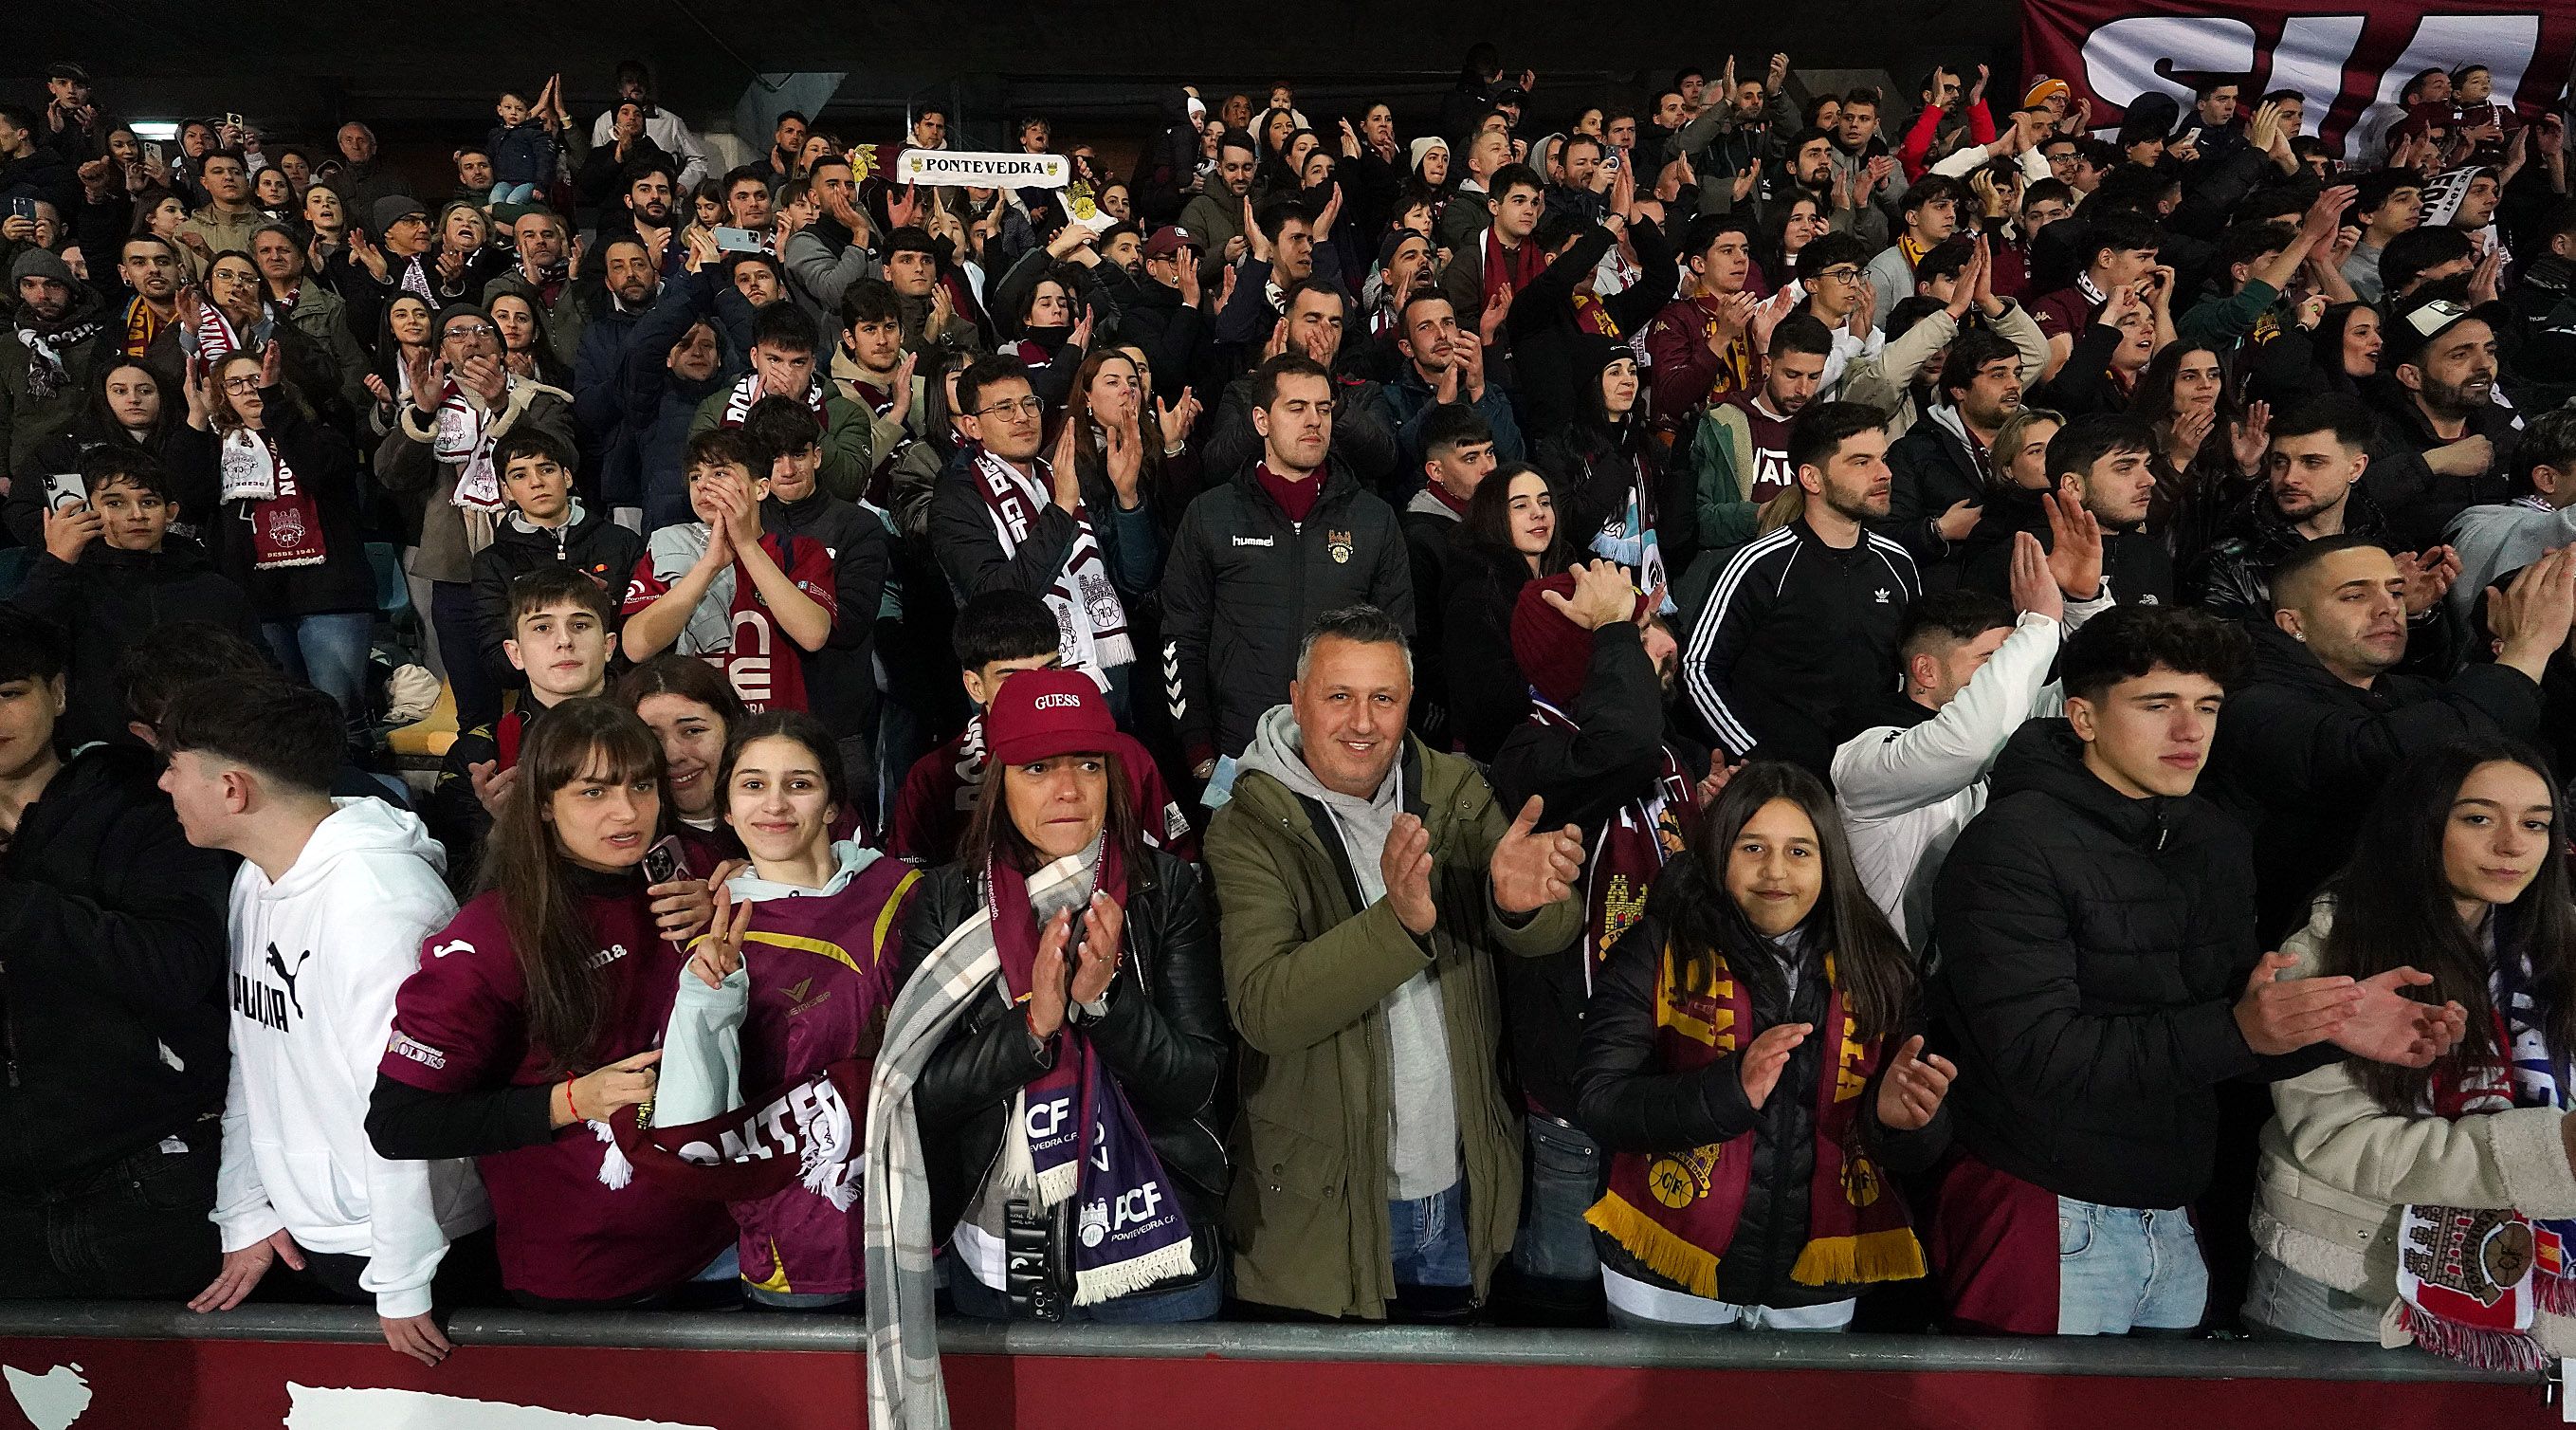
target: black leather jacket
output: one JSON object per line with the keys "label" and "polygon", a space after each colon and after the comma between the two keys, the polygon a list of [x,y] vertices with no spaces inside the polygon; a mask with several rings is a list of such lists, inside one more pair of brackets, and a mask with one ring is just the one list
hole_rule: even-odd
{"label": "black leather jacket", "polygon": [[[1219,1079],[1232,1049],[1209,891],[1199,867],[1150,848],[1131,877],[1124,910],[1126,955],[1112,981],[1104,1019],[1078,1022],[1112,1073],[1181,1197],[1205,1270],[1221,1266],[1218,1235],[1230,1169],[1220,1134]],[[1018,1009],[996,984],[962,1015],[920,1076],[915,1105],[930,1169],[934,1226],[945,1236],[999,1155],[1005,1116],[1016,1092],[1047,1069]],[[943,939],[972,917],[981,899],[979,874],[960,863],[927,874],[906,923],[902,974],[906,981]]]}

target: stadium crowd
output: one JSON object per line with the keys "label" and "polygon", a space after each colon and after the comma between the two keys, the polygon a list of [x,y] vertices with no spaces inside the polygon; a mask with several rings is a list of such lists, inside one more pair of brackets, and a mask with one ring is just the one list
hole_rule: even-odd
{"label": "stadium crowd", "polygon": [[[936,1316],[1171,1322],[1218,1317],[2058,1334],[2212,1331],[2365,1342],[2517,1367],[2576,1352],[2576,925],[2559,776],[2576,741],[2576,232],[2564,117],[2496,104],[2484,65],[2427,71],[2344,152],[2302,131],[2326,97],[2201,75],[2192,105],[2149,94],[2100,132],[2064,82],[1935,69],[1913,93],[1806,93],[1784,54],[1630,94],[1559,94],[1479,44],[1432,122],[1176,87],[1128,173],[1031,115],[1009,131],[1070,181],[1015,191],[902,183],[904,151],[958,147],[935,104],[887,143],[790,112],[731,169],[625,65],[614,107],[577,123],[558,77],[506,92],[430,197],[382,164],[367,124],[291,145],[230,114],[144,142],[73,63],[0,115],[0,464],[19,577],[0,614],[0,1295],[371,1305],[392,1348],[435,1365],[456,1305],[819,1309],[866,1316],[879,1424],[936,1423]],[[435,772],[407,782],[387,741],[439,704],[456,729]]]}

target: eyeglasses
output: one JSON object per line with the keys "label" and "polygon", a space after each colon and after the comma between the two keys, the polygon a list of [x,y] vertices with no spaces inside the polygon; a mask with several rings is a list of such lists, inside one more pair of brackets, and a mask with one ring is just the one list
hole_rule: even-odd
{"label": "eyeglasses", "polygon": [[227,394],[248,395],[258,392],[261,384],[256,376],[249,377],[237,377],[225,379],[222,384],[223,389]]}
{"label": "eyeglasses", "polygon": [[999,403],[976,411],[972,415],[980,417],[1002,417],[1015,413],[1023,417],[1036,418],[1044,413],[1045,405],[1042,399],[1032,395],[1015,401]]}
{"label": "eyeglasses", "polygon": [[1862,276],[1862,271],[1858,266],[1845,265],[1824,270],[1814,275],[1816,280],[1831,280],[1837,283],[1850,284],[1859,282]]}
{"label": "eyeglasses", "polygon": [[470,339],[476,339],[493,336],[496,330],[487,324],[472,322],[460,322],[447,325],[442,331],[442,338],[464,337]]}

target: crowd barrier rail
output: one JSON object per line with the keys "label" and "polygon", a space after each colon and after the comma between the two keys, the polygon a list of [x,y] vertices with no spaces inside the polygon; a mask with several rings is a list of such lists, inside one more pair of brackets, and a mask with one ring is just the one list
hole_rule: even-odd
{"label": "crowd barrier rail", "polygon": [[[2120,1339],[2018,1340],[1923,1336],[1636,1332],[1221,1322],[1184,1326],[998,1325],[950,1320],[941,1329],[953,1421],[960,1430],[1012,1427],[1213,1430],[1258,1427],[1682,1430],[1708,1424],[1863,1430],[1941,1427],[2163,1430],[2332,1426],[2336,1430],[2496,1430],[2561,1423],[2539,1379],[2477,1370],[2411,1351],[2303,1343]],[[372,1314],[352,1308],[255,1305],[204,1317],[173,1306],[118,1303],[0,1303],[0,1430],[702,1430],[840,1430],[865,1424],[862,1325],[855,1317],[751,1312],[574,1314],[460,1310],[446,1324],[457,1353],[430,1369],[388,1351]]]}

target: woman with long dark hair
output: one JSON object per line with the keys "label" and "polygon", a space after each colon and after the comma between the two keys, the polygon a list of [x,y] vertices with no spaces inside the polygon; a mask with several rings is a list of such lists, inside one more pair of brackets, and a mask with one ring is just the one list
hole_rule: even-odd
{"label": "woman with long dark hair", "polygon": [[[139,360],[119,357],[100,366],[92,376],[87,400],[66,431],[40,445],[24,469],[28,475],[12,483],[6,502],[7,524],[21,545],[33,550],[43,549],[42,522],[46,494],[42,474],[78,471],[85,455],[100,448],[141,450],[173,468],[173,476],[193,467],[203,476],[203,464],[186,460],[193,435],[186,427],[183,395],[176,390],[165,393],[159,371]],[[213,486],[200,480],[199,490],[181,493],[182,519],[196,529],[205,526],[213,504]]]}
{"label": "woman with long dark hair", "polygon": [[[2565,804],[2543,756],[2517,741],[2475,736],[2399,767],[2357,834],[2351,859],[2328,884],[2305,929],[2283,945],[2281,977],[2326,976],[2378,983],[2445,1010],[2448,1035],[2415,1067],[2351,1057],[2273,1086],[2275,1117],[2265,1128],[2253,1230],[2259,1250],[2243,1314],[2258,1330],[2302,1338],[2388,1343],[2402,1332],[2432,1351],[2491,1367],[2529,1367],[2576,1351],[2576,1260],[2554,1253],[2576,1230],[2576,1078],[2576,894],[2565,855]],[[2466,1245],[2466,1258],[2416,1256],[2417,1247]]]}
{"label": "woman with long dark hair", "polygon": [[2130,414],[2149,420],[2159,444],[2150,464],[2157,480],[2147,519],[2149,530],[2164,534],[2169,551],[2197,552],[2214,539],[2223,514],[2233,512],[2262,475],[2268,436],[2268,405],[2242,403],[2224,357],[2215,349],[2175,341],[2157,352],[2140,374],[2131,398]]}
{"label": "woman with long dark hair", "polygon": [[1639,411],[1643,390],[1635,356],[1627,346],[1610,338],[1588,337],[1579,342],[1572,375],[1578,384],[1575,419],[1541,441],[1533,459],[1559,487],[1559,519],[1572,545],[1631,569],[1641,589],[1652,593],[1667,581],[1667,571],[1686,567],[1695,539],[1695,495],[1688,470],[1680,464],[1667,465],[1663,449],[1650,435]]}
{"label": "woman with long dark hair", "polygon": [[[699,941],[678,987],[652,1113],[652,1147],[637,1150],[644,1171],[728,1202],[738,1228],[744,1295],[757,1306],[816,1308],[854,1303],[864,1290],[863,1238],[856,1206],[858,1121],[864,1114],[867,1070],[893,999],[903,917],[921,877],[911,866],[833,833],[853,804],[836,738],[808,713],[776,710],[752,717],[736,729],[720,765],[723,817],[749,853],[749,867],[724,883],[710,937]],[[713,1165],[664,1156],[695,1141],[725,1149]]]}
{"label": "woman with long dark hair", "polygon": [[1930,1166],[1948,1141],[1941,1106],[1956,1069],[1944,1058],[1923,1056],[1912,954],[1859,880],[1832,797],[1812,773],[1784,762],[1756,761],[1736,770],[1697,827],[1687,854],[1666,864],[1639,919],[1618,940],[1597,973],[1575,1073],[1578,1124],[1612,1154],[1607,1192],[1591,1211],[1612,1318],[1625,1325],[1835,1331],[1848,1326],[1859,1292],[1870,1284],[1923,1276],[1926,1263],[1894,1176]]}
{"label": "woman with long dark hair", "polygon": [[640,718],[661,744],[671,831],[681,842],[686,866],[701,877],[715,872],[724,861],[742,857],[741,845],[724,821],[720,764],[734,731],[744,727],[748,714],[726,677],[703,659],[667,652],[644,662],[618,678],[614,700]]}
{"label": "woman with long dark hair", "polygon": [[1528,684],[1513,655],[1510,638],[1511,615],[1523,585],[1570,569],[1581,554],[1557,512],[1554,483],[1537,467],[1518,462],[1497,468],[1481,481],[1452,537],[1459,558],[1449,563],[1449,586],[1443,594],[1444,658],[1450,681],[1448,696],[1454,734],[1466,753],[1489,762],[1505,735],[1529,718]]}
{"label": "woman with long dark hair", "polygon": [[493,1206],[505,1286],[527,1304],[631,1307],[669,1303],[704,1270],[730,1287],[732,1224],[719,1204],[675,1196],[635,1174],[609,1128],[613,1114],[652,1099],[661,1037],[684,963],[683,945],[708,923],[703,887],[692,908],[669,912],[651,896],[643,868],[660,831],[665,800],[661,749],[643,722],[604,699],[571,699],[531,726],[514,786],[495,821],[479,893],[427,946],[423,962],[398,993],[393,1037],[379,1067],[367,1128],[380,1155],[401,1160],[475,1157]]}
{"label": "woman with long dark hair", "polygon": [[[905,984],[879,1056],[870,1159],[889,1152],[880,1139],[919,1140],[931,1237],[948,1236],[954,1308],[982,1319],[1053,1318],[1169,1322],[1211,1318],[1223,1300],[1221,1213],[1229,1173],[1217,1130],[1216,1093],[1230,1044],[1208,892],[1197,868],[1145,843],[1130,766],[1149,757],[1115,726],[1099,684],[1081,670],[1041,669],[1011,675],[985,715],[993,762],[954,863],[928,874],[904,932]],[[870,1297],[919,1306],[923,1289],[877,1285],[872,1241]]]}

